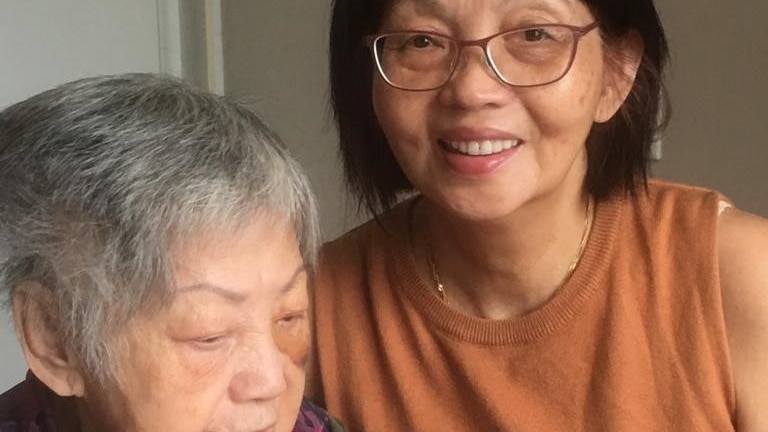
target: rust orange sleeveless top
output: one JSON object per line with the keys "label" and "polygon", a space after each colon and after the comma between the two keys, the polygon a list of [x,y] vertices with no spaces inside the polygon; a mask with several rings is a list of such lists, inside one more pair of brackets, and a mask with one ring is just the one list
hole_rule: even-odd
{"label": "rust orange sleeveless top", "polygon": [[708,190],[651,180],[648,191],[635,199],[617,197],[598,204],[593,229],[581,262],[565,286],[542,308],[517,319],[498,321],[480,319],[460,314],[439,300],[429,282],[419,279],[409,244],[407,222],[409,202],[403,203],[382,218],[383,227],[372,221],[323,246],[314,297],[317,357],[322,395],[328,409],[354,431],[733,431],[735,399],[721,301],[715,240],[720,195]]}

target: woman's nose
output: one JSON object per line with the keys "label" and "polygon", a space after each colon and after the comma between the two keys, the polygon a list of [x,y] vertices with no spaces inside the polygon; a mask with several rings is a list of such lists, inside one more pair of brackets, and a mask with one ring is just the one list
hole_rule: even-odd
{"label": "woman's nose", "polygon": [[450,79],[441,90],[441,100],[446,104],[459,106],[465,108],[473,108],[493,104],[503,103],[503,99],[512,89],[498,77],[490,64],[483,49],[478,46],[468,46],[463,49],[459,56],[458,62]]}
{"label": "woman's nose", "polygon": [[268,400],[275,399],[285,391],[287,387],[284,373],[285,357],[270,336],[253,343],[243,348],[244,352],[239,363],[239,367],[232,379],[230,389],[232,399],[237,402],[256,400]]}

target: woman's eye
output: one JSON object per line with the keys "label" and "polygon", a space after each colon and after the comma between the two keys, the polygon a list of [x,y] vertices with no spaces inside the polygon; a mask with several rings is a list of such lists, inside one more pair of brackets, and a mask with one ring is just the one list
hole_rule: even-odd
{"label": "woman's eye", "polygon": [[284,329],[290,329],[302,323],[306,318],[306,310],[301,312],[293,313],[280,317],[277,321],[277,325]]}
{"label": "woman's eye", "polygon": [[412,38],[411,39],[410,45],[411,45],[418,48],[423,48],[427,47],[431,45],[431,40],[429,36],[423,35],[419,35]]}
{"label": "woman's eye", "polygon": [[193,339],[189,341],[191,345],[198,349],[202,350],[209,351],[215,350],[224,346],[227,340],[227,336],[223,334],[217,334]]}
{"label": "woman's eye", "polygon": [[546,30],[541,28],[535,28],[531,29],[527,29],[523,31],[523,35],[525,40],[531,42],[540,41],[548,37]]}
{"label": "woman's eye", "polygon": [[442,46],[439,40],[433,36],[426,34],[419,34],[410,37],[406,43],[406,47],[422,49],[432,47],[438,47]]}

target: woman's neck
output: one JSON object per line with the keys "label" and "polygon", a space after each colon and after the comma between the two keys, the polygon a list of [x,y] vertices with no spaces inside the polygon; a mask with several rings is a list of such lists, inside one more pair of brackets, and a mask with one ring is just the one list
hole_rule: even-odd
{"label": "woman's neck", "polygon": [[415,230],[414,248],[417,260],[428,281],[436,285],[436,277],[443,286],[447,301],[455,308],[466,314],[493,319],[503,319],[522,315],[540,307],[562,286],[570,272],[569,268],[580,254],[587,230],[589,199],[586,194],[573,194],[571,199],[557,198],[528,203],[506,217],[489,221],[469,221],[458,218],[426,200],[417,208],[414,222],[419,229]]}

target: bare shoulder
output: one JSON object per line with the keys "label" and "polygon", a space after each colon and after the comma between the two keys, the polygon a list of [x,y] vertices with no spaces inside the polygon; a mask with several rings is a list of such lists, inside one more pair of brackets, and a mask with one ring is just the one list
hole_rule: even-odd
{"label": "bare shoulder", "polygon": [[768,400],[768,219],[730,208],[721,215],[718,238],[719,266],[725,316],[736,390],[738,432],[768,431],[768,414],[764,409],[765,400]]}
{"label": "bare shoulder", "polygon": [[718,244],[720,261],[721,281],[729,290],[736,290],[740,294],[748,296],[753,295],[764,298],[768,292],[768,239],[768,219],[736,209],[728,209],[721,215],[720,220]]}
{"label": "bare shoulder", "polygon": [[768,219],[735,209],[728,209],[721,214],[718,238],[718,246],[721,280],[725,297],[735,306],[740,306],[744,311],[765,312],[758,315],[749,315],[743,318],[762,319],[762,315],[768,315],[768,281]]}

